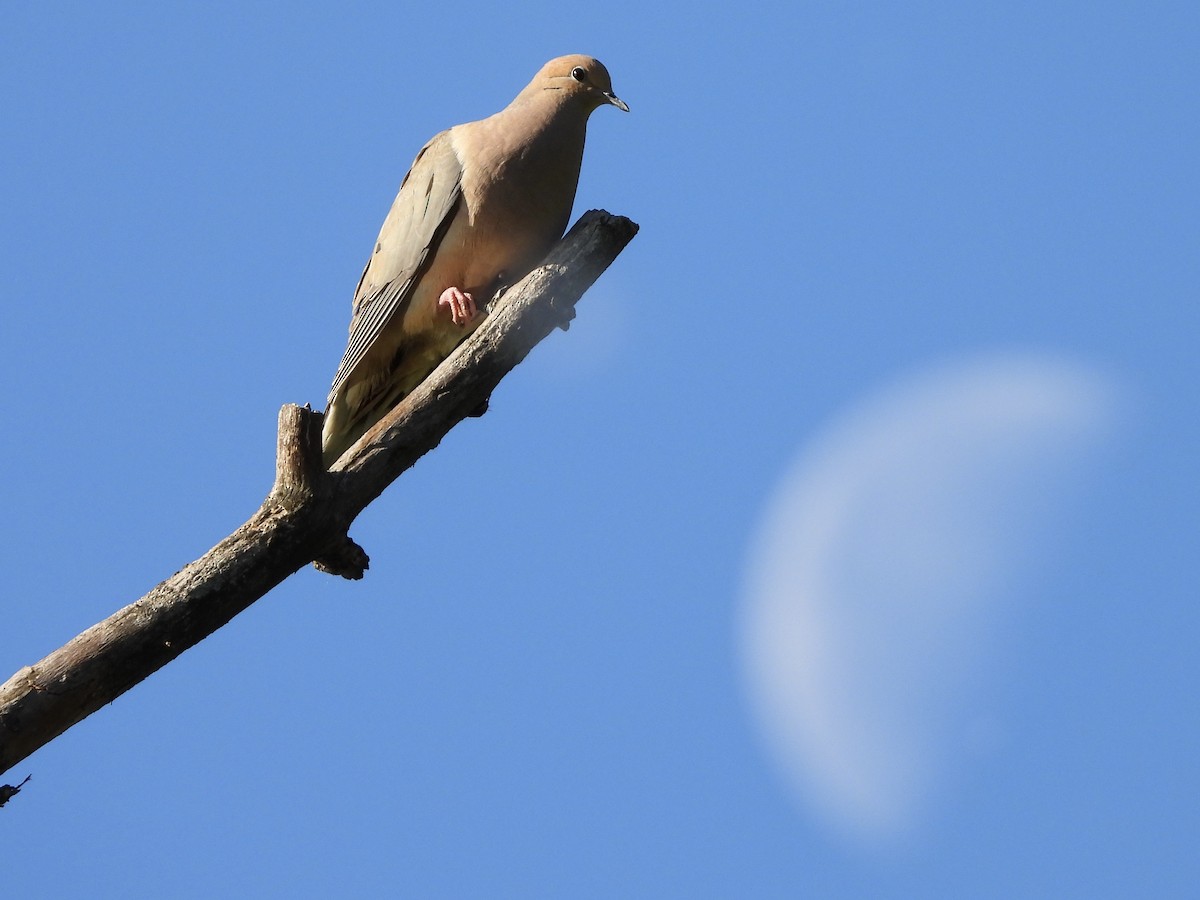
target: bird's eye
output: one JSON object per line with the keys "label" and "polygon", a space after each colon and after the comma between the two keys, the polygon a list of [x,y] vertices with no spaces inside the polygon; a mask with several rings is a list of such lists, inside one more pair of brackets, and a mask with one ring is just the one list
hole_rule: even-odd
{"label": "bird's eye", "polygon": [[587,81],[587,73],[585,69],[577,66],[571,70],[571,77],[575,80],[581,83]]}

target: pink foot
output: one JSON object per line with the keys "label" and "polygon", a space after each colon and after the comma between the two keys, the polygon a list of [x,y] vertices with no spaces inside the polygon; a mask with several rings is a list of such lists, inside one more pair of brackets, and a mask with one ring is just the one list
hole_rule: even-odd
{"label": "pink foot", "polygon": [[461,327],[470,323],[476,315],[477,307],[471,295],[462,291],[456,287],[449,287],[439,297],[438,306],[448,308],[453,322]]}

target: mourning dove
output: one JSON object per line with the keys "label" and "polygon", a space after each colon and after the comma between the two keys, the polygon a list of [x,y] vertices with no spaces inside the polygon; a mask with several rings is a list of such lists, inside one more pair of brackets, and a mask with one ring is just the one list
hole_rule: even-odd
{"label": "mourning dove", "polygon": [[485,302],[502,285],[514,283],[540,261],[568,224],[581,166],[587,120],[594,109],[607,104],[628,112],[628,106],[613,93],[609,73],[598,60],[575,54],[550,60],[504,110],[486,119],[453,127],[434,136],[418,153],[385,220],[355,293],[348,345],[333,381],[323,427],[324,464],[328,466],[429,374],[478,323],[476,297]]}

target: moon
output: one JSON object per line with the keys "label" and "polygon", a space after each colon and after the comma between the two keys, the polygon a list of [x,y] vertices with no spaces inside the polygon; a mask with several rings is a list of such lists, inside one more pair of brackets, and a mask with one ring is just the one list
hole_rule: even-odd
{"label": "moon", "polygon": [[1116,392],[1110,380],[1086,366],[1053,357],[1009,354],[949,363],[898,381],[847,410],[803,447],[772,493],[750,547],[740,619],[740,647],[747,697],[770,758],[799,802],[840,833],[871,840],[904,837],[920,824],[970,730],[971,695],[995,658],[1000,615],[1020,597],[1034,562],[1053,545],[1054,522],[1084,461],[1113,426]]}

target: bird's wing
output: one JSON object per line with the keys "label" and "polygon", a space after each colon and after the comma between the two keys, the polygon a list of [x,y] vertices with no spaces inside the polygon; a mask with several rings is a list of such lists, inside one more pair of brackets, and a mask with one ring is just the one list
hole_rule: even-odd
{"label": "bird's wing", "polygon": [[444,236],[462,205],[462,164],[455,153],[447,130],[437,135],[419,152],[404,180],[380,233],[376,248],[364,270],[356,292],[347,348],[335,375],[329,397],[330,401],[363,359],[384,329],[407,305],[420,279],[431,263]]}

